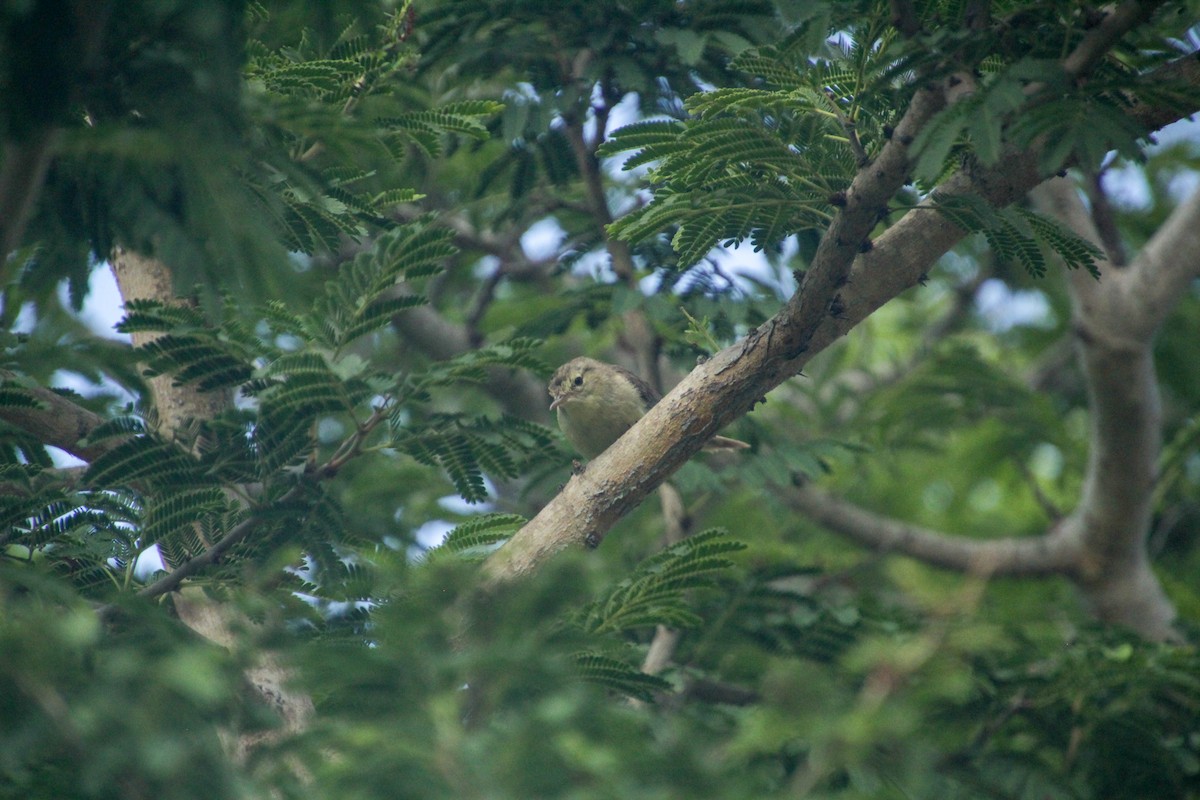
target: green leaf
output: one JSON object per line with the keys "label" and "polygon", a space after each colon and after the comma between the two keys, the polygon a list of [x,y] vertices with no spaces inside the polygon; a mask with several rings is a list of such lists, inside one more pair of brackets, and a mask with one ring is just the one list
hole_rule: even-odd
{"label": "green leaf", "polygon": [[652,702],[657,694],[661,694],[672,690],[671,684],[663,679],[643,672],[631,665],[617,659],[591,651],[576,653],[573,660],[575,668],[583,680],[603,687],[615,693],[647,702]]}
{"label": "green leaf", "polygon": [[617,584],[605,595],[581,610],[580,615],[584,629],[593,633],[614,632],[657,625],[686,628],[700,624],[700,618],[686,606],[685,594],[688,590],[711,585],[715,576],[731,567],[733,563],[724,555],[746,548],[741,542],[726,538],[727,533],[720,529],[710,529],[697,534],[643,561],[631,576]]}
{"label": "green leaf", "polygon": [[507,541],[527,520],[520,515],[495,513],[481,515],[457,526],[448,534],[438,549],[459,554],[469,554],[475,552],[489,552],[493,546]]}

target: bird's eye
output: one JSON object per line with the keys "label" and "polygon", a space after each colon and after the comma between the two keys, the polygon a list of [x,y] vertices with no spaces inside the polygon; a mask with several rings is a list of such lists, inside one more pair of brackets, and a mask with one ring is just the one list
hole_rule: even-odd
{"label": "bird's eye", "polygon": [[575,376],[573,383],[575,386],[581,386],[584,382],[582,376]]}

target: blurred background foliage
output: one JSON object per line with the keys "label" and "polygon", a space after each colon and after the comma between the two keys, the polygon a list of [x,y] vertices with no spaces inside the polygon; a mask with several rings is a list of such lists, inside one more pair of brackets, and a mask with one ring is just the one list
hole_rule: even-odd
{"label": "blurred background foliage", "polygon": [[[73,386],[72,400],[109,421],[92,439],[114,445],[85,472],[12,425],[1,428],[0,796],[17,798],[266,797],[999,797],[1200,797],[1200,662],[1193,643],[1200,612],[1200,383],[1194,370],[1200,298],[1193,286],[1157,341],[1166,443],[1152,548],[1157,570],[1183,617],[1184,644],[1154,644],[1092,623],[1063,579],[981,581],[853,547],[800,516],[787,503],[794,482],[815,479],[865,507],[962,537],[1037,534],[1074,503],[1088,450],[1086,394],[1070,351],[1069,308],[1058,267],[1039,278],[974,236],[944,258],[922,286],[889,303],[728,432],[755,446],[744,459],[699,458],[676,474],[692,538],[668,542],[656,501],[629,515],[597,551],[567,554],[528,580],[481,597],[474,582],[477,557],[535,513],[569,475],[572,454],[552,426],[543,385],[554,365],[583,353],[635,366],[649,351],[665,388],[700,358],[769,318],[790,295],[819,238],[825,191],[844,186],[854,161],[821,152],[821,192],[772,236],[682,259],[669,231],[626,243],[605,233],[613,219],[647,212],[687,175],[619,169],[626,156],[597,154],[611,131],[642,119],[685,120],[700,91],[764,87],[753,67],[805,59],[855,99],[867,147],[908,101],[901,67],[920,68],[921,47],[894,43],[887,3],[688,2],[183,2],[140,0],[103,5],[8,1],[0,7],[5,143],[53,140],[56,154],[3,274],[4,405],[29,404],[33,386]],[[1125,247],[1134,253],[1195,185],[1200,148],[1192,127],[1080,178],[1107,188]],[[102,303],[107,254],[116,244],[160,257],[203,311],[184,318],[147,305],[122,328],[170,332],[155,351],[134,354],[114,332],[92,329],[75,312]],[[998,66],[1082,36],[1077,3],[995,3],[992,14],[1012,21],[1003,38],[976,38],[957,22],[972,3],[915,3],[924,23],[956,20],[936,47]],[[174,567],[251,519],[255,532],[193,583],[253,621],[227,650],[198,638],[171,616],[169,598],[136,595],[160,575],[146,548]],[[185,379],[240,391],[237,405],[205,428],[198,460],[145,432],[141,361]],[[284,735],[242,677],[262,651],[277,653],[317,710],[306,729]],[[1194,50],[1194,7],[1170,3],[1144,33]],[[637,671],[659,623],[682,631],[670,669],[655,677]],[[837,116],[798,90],[793,99],[814,114],[762,125],[800,138]],[[263,735],[246,759],[228,757],[231,736]],[[714,219],[735,206],[740,186],[712,196]],[[968,134],[946,145],[949,160],[973,147]],[[250,486],[248,506],[221,490]]]}

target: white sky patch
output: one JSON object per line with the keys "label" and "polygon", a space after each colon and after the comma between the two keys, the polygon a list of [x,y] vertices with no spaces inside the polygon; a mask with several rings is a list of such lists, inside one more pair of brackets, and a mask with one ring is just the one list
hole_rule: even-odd
{"label": "white sky patch", "polygon": [[414,531],[414,538],[418,545],[425,549],[430,549],[441,545],[450,531],[456,527],[453,523],[443,520],[432,520],[423,524]]}
{"label": "white sky patch", "polygon": [[28,302],[23,305],[14,322],[12,329],[13,333],[23,333],[27,334],[32,332],[36,321],[35,307],[32,302]]}
{"label": "white sky patch", "polygon": [[1105,193],[1116,207],[1127,210],[1147,210],[1151,203],[1151,188],[1143,169],[1138,165],[1125,163],[1106,170],[1102,178],[1102,183]]}
{"label": "white sky patch", "polygon": [[162,571],[166,569],[157,545],[153,545],[143,551],[136,557],[134,567],[134,576],[140,580],[144,580],[158,571]]}
{"label": "white sky patch", "polygon": [[501,263],[499,258],[493,255],[488,254],[480,257],[475,263],[473,269],[473,273],[477,279],[483,279],[495,272]]}
{"label": "white sky patch", "polygon": [[981,285],[975,297],[976,310],[993,333],[1001,333],[1016,327],[1050,327],[1053,323],[1053,315],[1048,301],[1042,292],[1030,289],[1012,290],[1000,279],[989,279]]}
{"label": "white sky patch", "polygon": [[[115,332],[115,326],[124,316],[123,301],[110,266],[106,262],[98,265],[90,272],[88,293],[79,317],[93,331],[98,335],[111,339],[128,342],[131,338],[126,334]],[[59,293],[64,305],[68,302],[66,281],[59,285]]]}
{"label": "white sky patch", "polygon": [[[469,503],[457,494],[450,494],[439,498],[437,502],[440,507],[451,513],[466,515],[484,513],[491,510],[491,505],[487,503]],[[497,496],[494,484],[484,475],[483,480],[488,496]]]}
{"label": "white sky patch", "polygon": [[[610,109],[606,132],[610,134],[618,128],[639,120],[639,99],[637,93],[626,93],[618,103]],[[596,131],[596,121],[594,112],[589,110],[584,126],[584,135],[589,140],[594,139]],[[594,104],[603,102],[602,91],[598,83],[593,87],[592,98]]]}
{"label": "white sky patch", "polygon": [[48,445],[46,448],[48,453],[55,468],[86,467],[88,463],[63,450],[53,446]]}
{"label": "white sky patch", "polygon": [[[1106,171],[1103,177],[1103,186],[1113,203],[1119,208],[1130,210],[1149,210],[1152,200],[1152,188],[1143,168],[1140,164],[1124,163]],[[1188,117],[1166,126],[1155,134],[1155,143],[1147,146],[1146,153],[1151,156],[1163,149],[1185,144],[1190,144],[1194,152],[1200,152],[1200,121]],[[1168,181],[1168,191],[1174,202],[1181,203],[1200,187],[1200,175],[1193,171],[1182,169]]]}
{"label": "white sky patch", "polygon": [[520,242],[525,255],[532,260],[551,258],[558,253],[566,236],[566,232],[554,217],[547,217],[530,226],[521,237]]}

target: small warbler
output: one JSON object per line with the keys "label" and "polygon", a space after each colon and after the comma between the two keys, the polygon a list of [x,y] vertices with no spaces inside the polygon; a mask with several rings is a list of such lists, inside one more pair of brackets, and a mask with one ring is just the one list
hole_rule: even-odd
{"label": "small warbler", "polygon": [[[599,455],[635,423],[661,398],[650,385],[633,373],[623,368],[585,357],[580,357],[567,362],[556,371],[547,388],[553,400],[549,408],[556,411],[559,425],[565,436],[580,454],[589,459]],[[748,443],[722,436],[715,436],[705,446],[705,450],[728,450],[749,448]]]}

